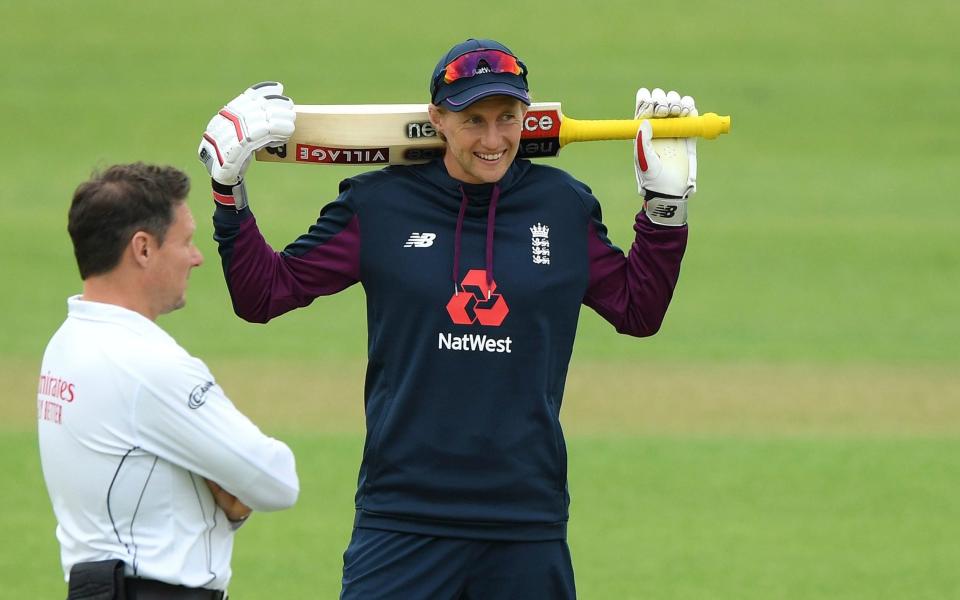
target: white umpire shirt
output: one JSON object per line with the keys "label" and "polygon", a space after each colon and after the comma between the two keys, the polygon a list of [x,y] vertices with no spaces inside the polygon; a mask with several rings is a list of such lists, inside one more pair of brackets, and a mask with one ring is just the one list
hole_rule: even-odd
{"label": "white umpire shirt", "polygon": [[174,339],[148,318],[120,306],[86,301],[75,295],[68,300],[68,317],[49,342],[42,362],[37,401],[40,455],[44,476],[58,524],[56,529],[66,579],[74,563],[119,558],[126,562],[126,574],[180,585],[225,590],[230,580],[233,529],[202,478],[212,480],[256,511],[278,510],[292,506],[300,492],[293,454],[285,444],[265,435],[233,406],[202,361],[189,355]]}

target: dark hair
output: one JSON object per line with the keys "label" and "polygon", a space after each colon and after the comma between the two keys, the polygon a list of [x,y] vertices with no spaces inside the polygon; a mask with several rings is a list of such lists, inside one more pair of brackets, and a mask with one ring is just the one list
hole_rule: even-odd
{"label": "dark hair", "polygon": [[108,272],[117,266],[125,248],[136,232],[144,231],[156,237],[161,244],[174,218],[174,209],[188,196],[190,185],[188,175],[174,167],[150,165],[139,162],[131,164],[114,165],[101,172],[95,172],[89,180],[79,185],[74,193],[68,216],[68,231],[73,242],[74,252],[82,279]]}

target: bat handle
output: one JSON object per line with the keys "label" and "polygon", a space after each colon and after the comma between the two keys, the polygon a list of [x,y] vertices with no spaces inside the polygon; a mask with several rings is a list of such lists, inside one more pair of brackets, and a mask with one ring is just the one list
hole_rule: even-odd
{"label": "bat handle", "polygon": [[[560,138],[560,145],[563,146],[570,142],[627,139],[634,139],[642,120],[580,120],[564,117],[561,123]],[[729,133],[731,116],[720,116],[715,113],[706,113],[699,116],[649,119],[652,125],[654,138],[702,137],[706,139],[714,139],[722,133]]]}

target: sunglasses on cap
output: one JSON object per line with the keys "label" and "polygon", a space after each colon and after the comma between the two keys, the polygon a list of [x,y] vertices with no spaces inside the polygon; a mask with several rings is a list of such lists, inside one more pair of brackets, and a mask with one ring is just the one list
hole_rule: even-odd
{"label": "sunglasses on cap", "polygon": [[453,60],[439,73],[434,81],[433,90],[434,96],[439,87],[441,79],[446,84],[450,84],[458,80],[488,73],[521,75],[525,78],[527,71],[525,65],[514,56],[506,52],[498,50],[477,50],[461,55]]}

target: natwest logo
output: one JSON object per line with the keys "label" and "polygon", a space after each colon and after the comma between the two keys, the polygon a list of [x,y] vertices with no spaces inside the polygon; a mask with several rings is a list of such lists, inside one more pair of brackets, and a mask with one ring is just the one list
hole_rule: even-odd
{"label": "natwest logo", "polygon": [[500,326],[509,311],[507,304],[502,295],[493,293],[496,289],[496,283],[492,281],[488,290],[486,283],[486,274],[484,270],[476,269],[469,271],[461,282],[462,291],[455,293],[446,306],[447,311],[455,324],[469,325],[477,323],[489,326]]}

